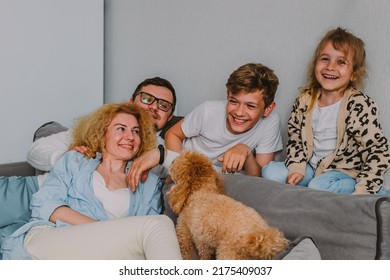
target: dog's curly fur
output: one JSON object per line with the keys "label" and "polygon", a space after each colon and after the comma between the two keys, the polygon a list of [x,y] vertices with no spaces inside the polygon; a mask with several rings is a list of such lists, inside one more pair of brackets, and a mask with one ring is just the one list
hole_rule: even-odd
{"label": "dog's curly fur", "polygon": [[218,172],[214,169],[210,160],[200,153],[193,151],[184,151],[175,159],[170,168],[170,174],[174,183],[168,194],[169,203],[173,211],[179,215],[176,228],[182,255],[184,259],[193,259],[196,255],[196,249],[200,259],[238,259],[242,260],[253,259],[271,259],[286,247],[289,242],[279,230],[269,226],[265,220],[253,209],[225,195],[223,181]]}

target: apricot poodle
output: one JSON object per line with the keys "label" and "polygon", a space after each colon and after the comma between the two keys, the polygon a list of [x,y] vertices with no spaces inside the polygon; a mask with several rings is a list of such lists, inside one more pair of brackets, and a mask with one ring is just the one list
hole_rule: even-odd
{"label": "apricot poodle", "polygon": [[238,259],[242,260],[255,259],[271,259],[286,247],[289,242],[279,230],[269,226],[265,220],[253,209],[227,196],[225,192],[222,178],[214,168],[210,160],[200,153],[193,151],[183,151],[174,161],[170,167],[170,174],[174,183],[168,194],[169,203],[172,209],[178,216],[176,228],[182,255],[184,259],[192,259],[198,257],[202,259]]}

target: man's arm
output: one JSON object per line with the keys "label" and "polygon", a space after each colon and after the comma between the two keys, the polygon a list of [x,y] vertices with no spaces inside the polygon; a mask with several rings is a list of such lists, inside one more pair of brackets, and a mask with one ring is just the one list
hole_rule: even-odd
{"label": "man's arm", "polygon": [[27,162],[35,168],[44,171],[50,171],[59,158],[67,151],[68,151],[71,140],[71,131],[70,130],[61,132],[45,137],[40,138],[35,141],[30,148],[27,155]]}

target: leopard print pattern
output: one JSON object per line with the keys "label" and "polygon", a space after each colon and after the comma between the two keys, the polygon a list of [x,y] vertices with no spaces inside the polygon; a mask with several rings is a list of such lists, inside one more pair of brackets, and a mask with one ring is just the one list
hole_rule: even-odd
{"label": "leopard print pattern", "polygon": [[[347,100],[345,108],[340,108],[339,114],[345,114],[345,130],[341,132],[342,138],[338,146],[335,153],[328,156],[321,160],[318,164],[324,173],[329,170],[336,170],[344,172],[356,179],[355,193],[367,193],[374,194],[378,192],[383,184],[383,177],[390,165],[390,157],[388,147],[388,140],[384,135],[380,124],[378,120],[378,108],[375,102],[365,94],[354,89],[346,91],[347,96]],[[307,118],[311,116],[308,110],[310,99],[308,92],[304,92],[295,101],[288,124],[288,135],[289,139],[286,148],[287,155],[286,162],[286,166],[291,170],[304,172],[306,164],[312,155],[312,149],[308,148],[312,145],[312,130],[307,128]]]}

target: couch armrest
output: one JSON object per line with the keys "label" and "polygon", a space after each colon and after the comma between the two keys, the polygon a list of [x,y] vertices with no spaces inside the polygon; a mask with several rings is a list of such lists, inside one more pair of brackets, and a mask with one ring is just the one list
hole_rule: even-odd
{"label": "couch armrest", "polygon": [[0,176],[4,176],[8,177],[11,176],[34,176],[36,173],[35,169],[30,165],[26,162],[16,162],[14,163],[0,164]]}
{"label": "couch armrest", "polygon": [[263,178],[238,175],[224,175],[227,193],[232,197],[255,209],[272,225],[284,232],[287,238],[292,239],[302,235],[311,236],[318,247],[323,259],[390,259],[390,210],[390,197],[375,195],[348,195],[332,193],[284,184],[280,184]]}

